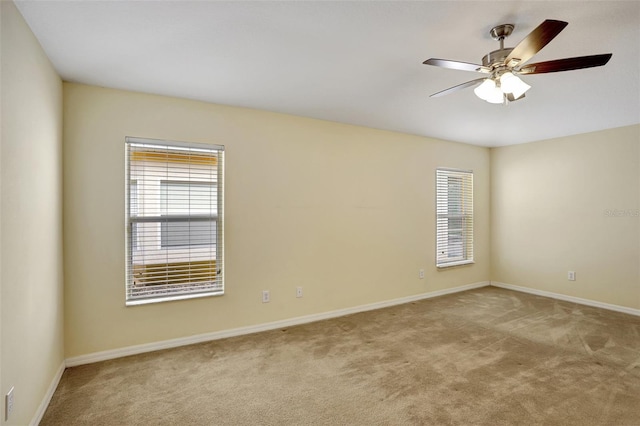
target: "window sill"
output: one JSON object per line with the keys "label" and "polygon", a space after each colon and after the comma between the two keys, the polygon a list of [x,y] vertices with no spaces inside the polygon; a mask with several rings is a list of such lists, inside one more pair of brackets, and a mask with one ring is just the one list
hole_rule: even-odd
{"label": "window sill", "polygon": [[192,294],[186,294],[171,296],[163,296],[150,298],[140,299],[127,300],[125,304],[127,306],[134,306],[166,302],[199,298],[216,296],[220,296],[224,295],[224,291],[214,291],[216,292],[211,292]]}
{"label": "window sill", "polygon": [[445,269],[451,267],[466,265],[475,264],[475,261],[471,260],[465,260],[461,261],[453,262],[442,264],[438,264],[435,266],[439,269]]}

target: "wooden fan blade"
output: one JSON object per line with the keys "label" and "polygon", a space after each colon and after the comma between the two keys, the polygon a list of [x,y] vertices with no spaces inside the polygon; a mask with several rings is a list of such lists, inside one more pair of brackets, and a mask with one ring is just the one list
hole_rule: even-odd
{"label": "wooden fan blade", "polygon": [[450,94],[457,91],[464,89],[468,87],[471,87],[480,83],[486,79],[484,78],[479,78],[481,79],[477,79],[473,80],[460,84],[430,95],[430,97],[439,97]]}
{"label": "wooden fan blade", "polygon": [[464,62],[433,58],[431,58],[423,62],[423,64],[441,67],[446,68],[466,71],[488,73],[490,72],[490,69],[481,65]]}
{"label": "wooden fan blade", "polygon": [[519,70],[518,73],[523,74],[536,74],[556,72],[603,66],[609,61],[613,54],[609,53],[610,54],[602,54],[554,60],[530,64],[526,65]]}
{"label": "wooden fan blade", "polygon": [[567,22],[554,20],[546,20],[536,28],[519,43],[513,49],[504,62],[507,66],[513,60],[517,60],[520,65],[526,62],[530,59],[545,46],[563,30],[568,24]]}

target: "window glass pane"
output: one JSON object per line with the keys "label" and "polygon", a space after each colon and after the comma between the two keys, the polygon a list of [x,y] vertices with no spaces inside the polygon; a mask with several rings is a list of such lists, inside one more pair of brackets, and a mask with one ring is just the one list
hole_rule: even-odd
{"label": "window glass pane", "polygon": [[198,221],[194,222],[165,222],[161,223],[161,247],[165,248],[183,246],[210,246],[216,244],[217,227],[215,221]]}
{"label": "window glass pane", "polygon": [[447,180],[448,184],[447,193],[447,209],[449,214],[462,214],[462,200],[461,196],[462,188],[462,179],[458,177],[448,177]]}
{"label": "window glass pane", "polygon": [[[130,203],[129,207],[130,215],[133,216],[138,216],[138,205],[137,196],[138,188],[137,181],[130,181],[129,201]],[[137,250],[138,232],[137,223],[131,223],[130,230],[131,250]]]}
{"label": "window glass pane", "polygon": [[212,182],[186,182],[162,181],[160,189],[160,198],[162,214],[167,215],[183,215],[187,214],[196,215],[215,215],[217,211],[216,185]]}
{"label": "window glass pane", "polygon": [[464,251],[464,247],[463,236],[461,232],[452,232],[450,228],[448,236],[448,247],[447,258],[462,258]]}

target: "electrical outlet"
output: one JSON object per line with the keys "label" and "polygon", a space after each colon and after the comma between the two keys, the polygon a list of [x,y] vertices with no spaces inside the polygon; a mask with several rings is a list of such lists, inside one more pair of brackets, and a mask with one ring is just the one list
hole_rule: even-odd
{"label": "electrical outlet", "polygon": [[5,398],[5,421],[8,421],[13,411],[14,407],[14,387],[12,387],[6,395]]}
{"label": "electrical outlet", "polygon": [[419,279],[424,279],[425,277],[425,270],[423,269],[419,269]]}
{"label": "electrical outlet", "polygon": [[576,280],[575,271],[568,271],[568,280],[573,281],[575,281]]}
{"label": "electrical outlet", "polygon": [[303,288],[301,287],[297,287],[296,290],[296,298],[302,298],[303,296]]}
{"label": "electrical outlet", "polygon": [[262,303],[266,303],[270,302],[270,293],[268,290],[264,290],[263,292],[262,290]]}

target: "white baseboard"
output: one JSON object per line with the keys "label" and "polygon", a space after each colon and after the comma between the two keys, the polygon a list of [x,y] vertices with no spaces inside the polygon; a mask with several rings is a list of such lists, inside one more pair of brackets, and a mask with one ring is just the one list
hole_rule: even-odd
{"label": "white baseboard", "polygon": [[484,281],[467,285],[415,295],[353,307],[261,324],[179,338],[139,345],[104,351],[73,357],[66,359],[66,366],[70,367],[138,354],[220,339],[293,326],[358,313],[440,296],[465,291],[490,285],[490,281]]}
{"label": "white baseboard", "polygon": [[29,425],[32,426],[36,426],[39,424],[47,409],[56,389],[57,389],[59,383],[65,370],[66,366],[64,360],[56,372],[56,373],[45,395],[38,408]]}
{"label": "white baseboard", "polygon": [[640,316],[640,309],[636,309],[587,299],[550,292],[527,287],[519,286],[495,281],[491,281],[490,285],[493,286],[516,291],[542,296],[589,306],[605,309],[637,316]]}

